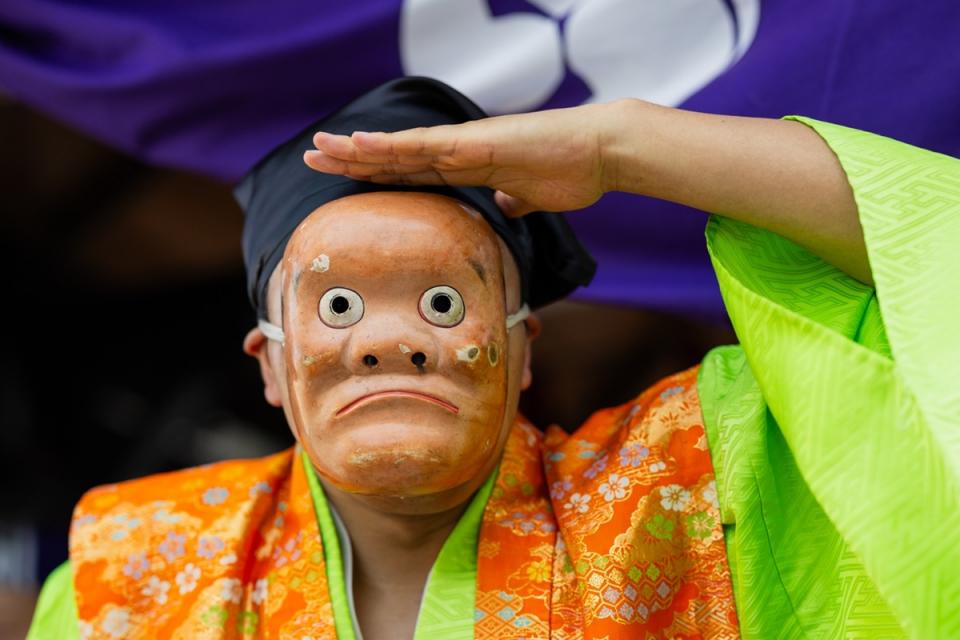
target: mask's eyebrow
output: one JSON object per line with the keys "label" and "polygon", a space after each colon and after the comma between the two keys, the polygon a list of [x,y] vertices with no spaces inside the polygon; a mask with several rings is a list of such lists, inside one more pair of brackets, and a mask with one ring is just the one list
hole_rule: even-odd
{"label": "mask's eyebrow", "polygon": [[486,272],[483,266],[478,262],[472,259],[468,259],[469,264],[486,287],[487,282],[486,277]]}

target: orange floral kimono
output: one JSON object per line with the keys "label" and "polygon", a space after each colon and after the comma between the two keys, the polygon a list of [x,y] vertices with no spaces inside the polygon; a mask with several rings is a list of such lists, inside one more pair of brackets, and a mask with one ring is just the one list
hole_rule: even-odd
{"label": "orange floral kimono", "polygon": [[[626,405],[596,413],[573,435],[552,427],[545,435],[520,419],[514,426],[478,528],[473,634],[478,639],[527,638],[739,638],[713,473],[696,388],[696,368],[663,380]],[[81,636],[89,638],[337,638],[328,569],[307,475],[300,457],[290,450],[261,459],[226,462],[94,489],[79,502],[72,525],[70,551]]]}

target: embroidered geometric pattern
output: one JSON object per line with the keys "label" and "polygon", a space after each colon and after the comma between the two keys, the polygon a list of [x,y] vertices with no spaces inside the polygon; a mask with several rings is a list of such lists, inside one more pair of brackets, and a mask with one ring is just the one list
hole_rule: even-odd
{"label": "embroidered geometric pattern", "polygon": [[739,638],[713,473],[697,397],[695,368],[662,381],[628,404],[596,413],[572,436],[554,427],[543,436],[529,425],[521,424],[510,441],[484,520],[478,554],[477,637],[572,638]]}
{"label": "embroidered geometric pattern", "polygon": [[545,467],[559,526],[566,543],[569,564],[577,578],[577,596],[587,637],[672,638],[680,637],[739,638],[713,473],[697,396],[695,368],[660,381],[631,403],[595,414],[571,437],[554,428],[546,434]]}
{"label": "embroidered geometric pattern", "polygon": [[716,349],[703,362],[700,393],[721,497],[743,633],[746,637],[960,638],[960,537],[960,332],[956,331],[960,305],[960,165],[958,160],[864,132],[795,117],[815,130],[833,150],[848,180],[858,208],[875,289],[854,280],[805,249],[773,233],[717,216],[707,226],[707,240],[728,312],[743,346]]}

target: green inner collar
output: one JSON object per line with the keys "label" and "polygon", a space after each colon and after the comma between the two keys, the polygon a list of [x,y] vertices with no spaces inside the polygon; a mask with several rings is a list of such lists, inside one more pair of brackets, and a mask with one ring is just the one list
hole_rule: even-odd
{"label": "green inner collar", "polygon": [[[482,516],[494,484],[499,467],[497,467],[477,492],[441,549],[428,577],[422,599],[413,640],[443,637],[450,640],[472,639],[474,631],[475,598],[477,565],[477,547]],[[301,450],[301,460],[304,467],[315,510],[323,546],[329,590],[338,640],[358,640],[358,630],[354,629],[340,540],[330,507],[312,464],[305,452]]]}

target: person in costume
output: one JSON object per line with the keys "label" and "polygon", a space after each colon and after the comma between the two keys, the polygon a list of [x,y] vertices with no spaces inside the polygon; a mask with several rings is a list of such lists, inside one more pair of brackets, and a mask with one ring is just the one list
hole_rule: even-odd
{"label": "person in costume", "polygon": [[[460,95],[436,81],[412,78],[387,83],[276,149],[236,190],[248,216],[244,242],[252,300],[261,320],[244,344],[261,365],[267,401],[284,410],[298,443],[294,449],[258,460],[234,461],[93,489],[77,505],[71,532],[71,560],[50,577],[40,598],[31,637],[146,638],[695,638],[960,637],[960,384],[960,333],[955,331],[960,272],[960,161],[881,137],[804,118],[776,121],[696,114],[632,101],[489,119]],[[622,406],[599,411],[574,433],[537,430],[516,413],[518,394],[530,383],[528,346],[539,326],[528,310],[562,297],[591,278],[593,262],[553,210],[576,210],[611,190],[625,190],[688,204],[715,213],[706,227],[707,244],[740,345],[712,350],[700,366],[665,379]]]}

